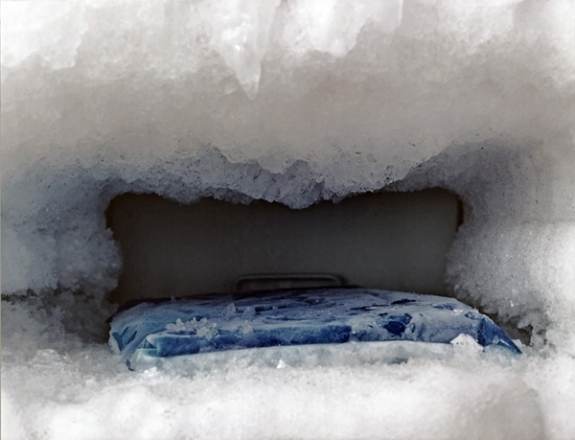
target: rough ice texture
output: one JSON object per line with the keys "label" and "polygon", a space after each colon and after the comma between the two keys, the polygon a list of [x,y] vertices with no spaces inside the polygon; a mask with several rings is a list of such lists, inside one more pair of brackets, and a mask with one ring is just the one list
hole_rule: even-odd
{"label": "rough ice texture", "polygon": [[[3,380],[2,400],[31,436],[53,438],[72,435],[74,419],[96,438],[108,438],[112,425],[118,434],[134,436],[132,417],[150,422],[139,438],[212,437],[360,437],[413,438],[418,427],[424,435],[457,438],[472,432],[483,438],[574,438],[575,304],[575,108],[574,6],[572,1],[388,1],[234,1],[221,8],[210,2],[2,2],[2,294],[19,305],[3,304]],[[338,199],[350,193],[380,189],[389,185],[403,191],[439,186],[455,191],[466,203],[465,220],[449,255],[446,277],[456,296],[516,327],[532,329],[533,358],[523,370],[485,372],[474,365],[392,366],[379,369],[290,372],[288,378],[275,371],[238,373],[214,389],[215,379],[177,384],[166,379],[116,376],[99,347],[56,343],[73,329],[89,333],[101,316],[98,307],[90,309],[115,285],[122,262],[103,214],[111,198],[126,191],[151,192],[187,203],[208,195],[232,201],[275,200],[299,209],[322,199]],[[93,299],[63,302],[50,318],[35,309],[49,302],[53,290],[70,299],[79,291]],[[245,398],[262,410],[248,427],[237,408],[247,408]],[[422,416],[419,422],[384,407],[399,408],[405,399]],[[45,384],[69,382],[70,397],[50,392]],[[165,411],[170,422],[155,425],[138,408],[156,414]],[[18,298],[33,292],[47,297],[20,304]],[[86,366],[84,355],[101,360],[106,366]],[[74,308],[96,311],[71,320]],[[186,430],[190,412],[198,415],[194,429]],[[96,408],[111,408],[105,424]],[[448,391],[438,393],[437,377],[444,381]],[[239,417],[222,428],[221,417]],[[283,400],[275,405],[263,402],[279,395]],[[12,316],[27,316],[27,328]],[[54,328],[62,317],[68,330]],[[460,406],[462,401],[470,404],[468,414]],[[518,423],[504,423],[507,414]]]}

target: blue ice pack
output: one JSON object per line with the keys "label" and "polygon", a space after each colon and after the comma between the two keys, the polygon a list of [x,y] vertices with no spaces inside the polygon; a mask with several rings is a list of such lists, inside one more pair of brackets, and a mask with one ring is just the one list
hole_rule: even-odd
{"label": "blue ice pack", "polygon": [[296,346],[315,344],[343,344],[355,342],[395,341],[407,341],[437,343],[449,343],[462,334],[470,336],[482,347],[497,346],[513,353],[522,352],[491,319],[453,298],[363,288],[337,287],[210,295],[164,300],[146,300],[124,305],[110,320],[110,346],[130,366],[136,359],[165,358],[215,352],[269,347]]}

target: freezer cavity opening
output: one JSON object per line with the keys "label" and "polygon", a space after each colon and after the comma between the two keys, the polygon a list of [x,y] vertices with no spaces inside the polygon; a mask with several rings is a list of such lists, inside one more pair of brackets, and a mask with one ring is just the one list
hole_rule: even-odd
{"label": "freezer cavity opening", "polygon": [[462,219],[461,201],[453,194],[440,188],[409,193],[379,192],[351,195],[338,203],[323,201],[305,209],[295,210],[281,204],[257,200],[247,204],[237,204],[205,197],[195,204],[185,205],[150,194],[123,194],[112,200],[106,213],[108,223],[122,251],[124,263],[118,286],[110,295],[111,301],[118,302],[139,298],[168,297],[230,291],[262,279],[307,278],[321,282],[321,277],[367,287],[435,294],[448,294],[444,279],[447,253]]}

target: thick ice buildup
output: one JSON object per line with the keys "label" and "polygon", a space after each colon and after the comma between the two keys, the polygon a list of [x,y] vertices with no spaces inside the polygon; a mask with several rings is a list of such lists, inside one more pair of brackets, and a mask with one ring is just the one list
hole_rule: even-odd
{"label": "thick ice buildup", "polygon": [[[72,301],[53,308],[52,318],[37,311],[41,299],[3,307],[2,399],[31,437],[62,438],[81,425],[94,437],[109,438],[111,434],[148,437],[231,437],[219,421],[223,415],[238,414],[236,422],[225,425],[240,437],[379,437],[411,438],[421,436],[456,438],[478,434],[492,438],[573,438],[575,332],[571,323],[575,314],[575,123],[574,3],[569,0],[329,2],[226,1],[226,10],[206,0],[195,2],[2,2],[1,53],[2,111],[2,294],[11,297],[73,291],[101,299],[115,285],[122,262],[103,215],[110,200],[122,192],[152,192],[187,204],[205,195],[240,202],[256,199],[275,200],[296,208],[390,185],[401,190],[440,186],[453,190],[466,202],[465,220],[448,258],[447,278],[457,297],[498,316],[499,322],[532,330],[534,350],[524,370],[503,371],[492,366],[432,364],[305,372],[257,371],[184,384],[168,379],[118,376],[100,346],[83,345],[65,331],[56,329],[59,315],[73,314]],[[241,401],[251,396],[262,417],[247,427]],[[164,424],[120,409],[128,407],[172,414]],[[29,316],[31,332],[23,332],[13,314]],[[260,400],[280,396],[283,410]],[[100,312],[82,315],[87,323],[66,322],[86,327]],[[48,382],[67,392],[49,393]],[[189,425],[189,413],[198,414],[193,430]],[[141,432],[134,429],[143,418],[149,422]],[[18,352],[40,361],[29,365]],[[414,407],[422,422],[412,422]]]}

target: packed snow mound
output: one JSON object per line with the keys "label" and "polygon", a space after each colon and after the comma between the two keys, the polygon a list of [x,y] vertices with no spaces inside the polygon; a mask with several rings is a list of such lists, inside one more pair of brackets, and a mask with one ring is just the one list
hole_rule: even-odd
{"label": "packed snow mound", "polygon": [[[215,397],[222,412],[206,414],[206,425],[193,428],[208,437],[233,435],[208,422],[233,413],[249,394],[260,403],[284,390],[286,412],[268,404],[260,420],[275,420],[286,437],[376,437],[413,438],[417,427],[433,436],[444,425],[447,438],[459,438],[468,430],[495,438],[573,438],[575,332],[572,325],[575,312],[575,60],[573,45],[575,6],[571,0],[417,1],[234,0],[225,4],[203,0],[138,2],[1,2],[2,294],[14,303],[3,306],[3,376],[27,389],[3,385],[2,401],[32,437],[56,438],[72,433],[70,421],[83,421],[95,437],[109,437],[109,426],[123,426],[132,435],[134,424],[117,418],[104,425],[94,408],[111,408],[123,396],[127,405],[153,401],[148,408],[174,414],[166,433],[173,438],[188,433],[182,414],[210,412],[214,379],[177,385],[162,377],[158,389],[191,391],[170,402],[142,377],[127,379],[125,389],[99,348],[89,348],[56,326],[90,328],[102,312],[74,319],[74,310],[88,310],[87,302],[69,300],[55,307],[48,318],[39,310],[51,300],[51,292],[74,299],[73,292],[83,292],[94,304],[115,286],[123,262],[103,216],[111,199],[124,192],[153,193],[188,204],[207,196],[244,204],[259,198],[301,209],[325,198],[337,201],[349,194],[383,189],[406,191],[439,186],[456,192],[466,204],[465,219],[449,254],[446,277],[456,297],[516,327],[531,329],[535,357],[520,371],[484,374],[472,366],[410,365],[410,382],[402,384],[406,369],[368,370],[314,371],[310,379],[296,371],[287,382],[276,371],[233,376]],[[407,395],[415,398],[427,425],[414,425],[409,418],[382,417],[382,424],[363,424],[376,419],[373,408],[392,407]],[[339,405],[334,390],[362,398],[379,382],[375,393],[395,389],[397,399],[372,395],[371,406]],[[282,437],[256,421],[237,436]],[[475,420],[458,418],[461,400],[488,413]],[[301,425],[292,424],[303,401],[318,403]],[[46,383],[64,384],[73,375],[61,398],[43,388]],[[98,372],[85,365],[87,353],[104,364]],[[141,436],[159,437],[152,422]],[[495,434],[479,430],[492,417]],[[430,384],[438,376],[446,380],[446,389]],[[19,303],[34,293],[47,298]],[[404,388],[423,390],[411,396]],[[529,421],[505,424],[501,419]],[[476,391],[460,391],[465,383]]]}

